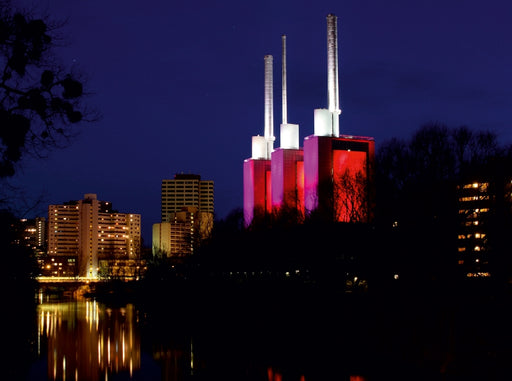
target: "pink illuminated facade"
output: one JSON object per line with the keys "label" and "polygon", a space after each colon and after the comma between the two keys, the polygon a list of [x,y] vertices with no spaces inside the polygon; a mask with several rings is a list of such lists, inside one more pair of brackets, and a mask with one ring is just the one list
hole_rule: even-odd
{"label": "pink illuminated facade", "polygon": [[339,137],[317,136],[305,137],[304,144],[304,199],[306,210],[310,213],[320,209],[331,214],[334,220],[340,222],[369,222],[372,218],[371,212],[373,203],[371,189],[373,181],[374,139],[369,137],[343,135]]}
{"label": "pink illuminated facade", "polygon": [[272,153],[271,167],[272,197],[272,204],[273,210],[278,210],[282,208],[288,209],[297,209],[304,216],[304,153],[302,148],[298,149],[285,149],[279,148]]}
{"label": "pink illuminated facade", "polygon": [[[280,134],[280,148],[273,149],[273,127],[265,124],[265,137],[253,137],[253,153],[251,158],[244,161],[244,225],[249,226],[256,217],[287,210],[294,210],[303,218],[319,212],[337,222],[368,222],[372,221],[373,191],[373,170],[375,143],[372,137],[345,135],[339,135],[339,116],[342,112],[339,108],[337,41],[337,17],[329,13],[327,18],[328,82],[328,109],[314,109],[314,134],[305,138],[303,148],[299,146],[299,126],[287,122],[286,88],[286,39],[283,35],[283,79],[282,83],[283,115]],[[273,121],[272,95],[269,86],[271,75],[270,67],[266,60],[265,73],[265,121]]]}
{"label": "pink illuminated facade", "polygon": [[271,181],[270,177],[271,171],[271,165],[270,160],[262,159],[251,159],[244,160],[244,165],[243,169],[244,175],[244,221],[247,227],[251,223],[254,218],[263,216],[271,212]]}
{"label": "pink illuminated facade", "polygon": [[286,36],[282,35],[282,122],[280,128],[280,147],[271,153],[271,179],[272,211],[286,210],[285,211],[295,210],[299,212],[299,216],[304,216],[304,158],[303,149],[299,147],[299,126],[296,124],[289,124],[287,118],[287,92],[286,69]]}

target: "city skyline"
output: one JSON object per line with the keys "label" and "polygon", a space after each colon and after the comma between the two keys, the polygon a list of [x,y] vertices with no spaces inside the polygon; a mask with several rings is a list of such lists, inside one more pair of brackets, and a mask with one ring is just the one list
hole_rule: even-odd
{"label": "city skyline", "polygon": [[[152,224],[160,220],[160,181],[177,173],[196,173],[215,182],[215,212],[218,219],[243,204],[242,160],[251,155],[250,137],[263,129],[263,56],[274,54],[276,68],[280,67],[281,34],[286,34],[288,47],[288,120],[300,125],[301,139],[313,132],[313,110],[326,106],[325,15],[335,13],[339,19],[340,89],[340,133],[374,136],[377,150],[382,142],[392,137],[408,138],[422,124],[437,120],[452,127],[464,125],[476,130],[489,129],[496,132],[502,141],[509,142],[511,79],[507,74],[512,58],[507,42],[511,27],[507,20],[511,5],[504,1],[490,1],[483,7],[476,1],[465,2],[463,7],[436,1],[416,4],[402,1],[337,4],[333,0],[315,4],[280,2],[261,2],[249,5],[229,2],[174,5],[158,2],[141,10],[135,2],[124,2],[122,8],[96,1],[81,4],[62,1],[35,2],[27,0],[16,2],[23,5],[36,4],[57,20],[66,19],[64,45],[57,52],[66,65],[75,65],[86,77],[86,88],[94,93],[89,102],[103,113],[103,119],[92,125],[84,125],[79,136],[67,148],[53,152],[46,160],[26,160],[13,182],[34,198],[43,195],[42,210],[50,204],[78,198],[85,193],[98,193],[122,210],[131,210],[142,215],[144,242],[148,243]],[[274,69],[276,121],[280,120],[280,69]]]}

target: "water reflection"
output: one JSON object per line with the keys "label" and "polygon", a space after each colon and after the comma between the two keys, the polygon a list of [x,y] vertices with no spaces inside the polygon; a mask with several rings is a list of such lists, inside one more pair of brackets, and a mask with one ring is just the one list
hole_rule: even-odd
{"label": "water reflection", "polygon": [[106,380],[110,374],[126,373],[130,378],[141,365],[140,335],[137,326],[137,314],[132,304],[117,308],[109,308],[92,300],[81,301],[55,302],[39,304],[38,309],[38,354],[42,357],[46,352],[47,362],[47,376],[49,380],[97,380],[101,377]]}
{"label": "water reflection", "polygon": [[[509,294],[476,299],[469,295],[461,300],[426,298],[413,300],[406,298],[317,298],[315,292],[310,297],[277,294],[272,300],[249,293],[234,291],[225,298],[221,292],[210,292],[201,298],[179,298],[178,294],[135,299],[132,303],[114,305],[99,303],[94,300],[73,300],[41,299],[34,317],[35,309],[18,311],[8,326],[17,339],[9,360],[12,365],[27,363],[37,357],[30,370],[30,380],[190,380],[297,381],[365,381],[371,379],[407,380],[411,379],[434,380],[512,379],[511,353],[512,330],[507,319],[511,299]],[[471,314],[466,313],[468,304],[472,306]],[[17,380],[23,377],[6,377]]]}
{"label": "water reflection", "polygon": [[292,381],[308,381],[332,379],[333,374],[338,380],[365,381],[362,377],[348,375],[343,368],[349,360],[348,356],[325,346],[327,342],[338,346],[348,339],[326,328],[329,324],[304,331],[305,320],[271,318],[272,324],[261,315],[263,310],[257,308],[244,310],[234,307],[196,309],[193,314],[186,314],[184,306],[177,305],[170,311],[162,306],[150,310],[140,309],[134,304],[111,306],[92,300],[63,300],[41,299],[37,308],[37,354],[40,361],[33,366],[31,379],[66,380],[158,380],[178,381],[194,379],[199,380]]}

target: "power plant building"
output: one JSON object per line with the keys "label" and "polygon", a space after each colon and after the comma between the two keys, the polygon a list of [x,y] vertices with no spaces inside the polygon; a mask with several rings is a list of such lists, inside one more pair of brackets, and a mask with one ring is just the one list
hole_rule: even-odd
{"label": "power plant building", "polygon": [[286,36],[282,36],[282,122],[280,126],[280,147],[274,150],[273,117],[273,94],[272,55],[265,55],[265,117],[264,136],[252,136],[252,156],[245,160],[243,166],[244,209],[244,222],[247,227],[258,217],[287,210],[295,211],[303,218],[314,213],[328,213],[334,221],[345,222],[369,222],[372,218],[372,191],[375,142],[372,137],[340,134],[339,116],[341,112],[339,105],[338,74],[337,17],[330,13],[327,17],[327,86],[328,109],[314,109],[314,134],[305,138],[303,147],[299,147],[299,125],[288,123],[287,116],[286,59]]}
{"label": "power plant building", "polygon": [[16,243],[19,245],[28,247],[37,255],[43,255],[46,251],[46,219],[43,217],[37,217],[33,219],[20,219],[15,229],[17,233]]}

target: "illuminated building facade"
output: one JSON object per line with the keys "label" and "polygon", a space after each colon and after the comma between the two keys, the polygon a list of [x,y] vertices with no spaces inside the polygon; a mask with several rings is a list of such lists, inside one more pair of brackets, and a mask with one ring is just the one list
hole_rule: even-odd
{"label": "illuminated building facade", "polygon": [[333,221],[344,222],[370,222],[372,218],[372,204],[371,191],[374,154],[374,138],[343,135],[338,137],[320,136],[315,135],[304,138],[304,175],[305,183],[304,188],[305,208],[310,212],[317,211],[328,213]]}
{"label": "illuminated building facade", "polygon": [[176,212],[180,212],[183,207],[194,207],[203,212],[214,213],[214,182],[210,180],[201,180],[200,175],[192,174],[176,174],[173,179],[166,179],[162,180],[161,189],[161,222],[168,222],[172,219],[171,215]]}
{"label": "illuminated building facade", "polygon": [[316,212],[327,213],[332,220],[340,222],[368,222],[372,220],[373,192],[373,170],[375,151],[375,143],[372,137],[346,135],[340,135],[339,118],[341,111],[339,105],[337,35],[337,17],[331,13],[327,17],[327,57],[328,109],[314,109],[314,134],[305,138],[303,148],[299,146],[299,126],[287,122],[286,62],[286,39],[283,35],[283,60],[282,81],[283,118],[280,134],[280,148],[273,150],[273,138],[272,56],[265,56],[265,117],[264,136],[252,136],[252,156],[244,161],[243,171],[244,199],[244,222],[247,227],[258,217],[286,210],[293,210],[303,217]]}
{"label": "illuminated building facade", "polygon": [[209,236],[213,227],[213,213],[205,212],[199,212],[197,208],[191,207],[183,207],[181,211],[171,213],[169,217],[170,221],[159,223],[153,225],[153,254],[164,254],[168,257],[178,258],[188,256],[193,254],[195,248],[201,241]]}
{"label": "illuminated building facade", "polygon": [[47,235],[46,226],[46,218],[42,217],[36,217],[34,221],[35,221],[35,231],[36,235],[35,239],[36,249],[38,252],[39,250],[44,251],[46,250]]}
{"label": "illuminated building facade", "polygon": [[174,180],[162,180],[162,194],[161,198],[162,222],[153,224],[152,245],[153,255],[164,255],[168,257],[181,258],[193,254],[195,248],[199,242],[209,236],[213,228],[214,214],[214,182],[210,180],[201,180],[200,175],[188,174],[176,174]]}
{"label": "illuminated building facade", "polygon": [[459,215],[461,218],[461,223],[458,236],[458,249],[459,257],[458,262],[465,270],[466,276],[471,277],[490,277],[488,251],[488,241],[487,232],[492,199],[488,182],[473,182],[458,186],[459,196]]}
{"label": "illuminated building facade", "polygon": [[244,220],[246,225],[249,225],[254,218],[258,218],[270,213],[272,208],[271,203],[271,165],[270,160],[262,159],[252,158],[244,161],[244,167],[243,171],[244,181]]}
{"label": "illuminated building facade", "polygon": [[460,223],[458,235],[458,264],[462,267],[464,272],[467,277],[489,277],[491,273],[489,265],[489,255],[492,250],[489,244],[489,231],[491,223],[491,217],[494,213],[496,196],[492,190],[491,184],[487,181],[481,182],[476,181],[463,184],[458,186],[458,199]]}
{"label": "illuminated building facade", "polygon": [[465,182],[457,187],[458,197],[459,227],[457,245],[459,266],[463,269],[464,276],[469,278],[496,277],[498,272],[504,272],[508,277],[510,262],[509,258],[510,244],[509,237],[512,224],[512,180],[497,176],[490,179]]}
{"label": "illuminated building facade", "polygon": [[109,266],[115,261],[134,261],[140,259],[141,239],[141,218],[139,214],[129,214],[113,211],[111,203],[98,200],[96,194],[85,194],[84,200],[70,201],[61,205],[49,205],[48,210],[48,256],[45,267],[51,266],[46,269],[45,275],[60,276],[77,276],[95,279],[99,276],[100,265]]}
{"label": "illuminated building facade", "polygon": [[300,218],[304,217],[304,154],[303,150],[299,145],[299,124],[288,123],[287,108],[286,44],[286,36],[282,35],[282,121],[280,127],[280,147],[271,152],[271,161],[270,165],[271,171],[270,179],[271,185],[271,204],[267,211],[277,210],[286,212],[297,211]]}
{"label": "illuminated building facade", "polygon": [[302,219],[305,211],[304,196],[304,154],[303,149],[299,148],[295,149],[286,149],[278,148],[272,153],[271,168],[271,180],[272,206],[274,209],[278,208],[283,212],[297,211]]}
{"label": "illuminated building facade", "polygon": [[16,227],[17,233],[18,238],[16,243],[20,245],[30,247],[36,255],[41,255],[45,253],[46,247],[46,219],[43,217],[37,217],[34,219],[23,219],[19,220],[19,226]]}
{"label": "illuminated building facade", "polygon": [[250,223],[253,218],[261,216],[271,212],[272,208],[271,173],[271,155],[273,151],[273,146],[275,138],[273,128],[273,56],[267,54],[264,58],[265,71],[264,104],[264,136],[252,136],[252,154],[251,158],[245,160],[243,165],[244,219],[246,224]]}

